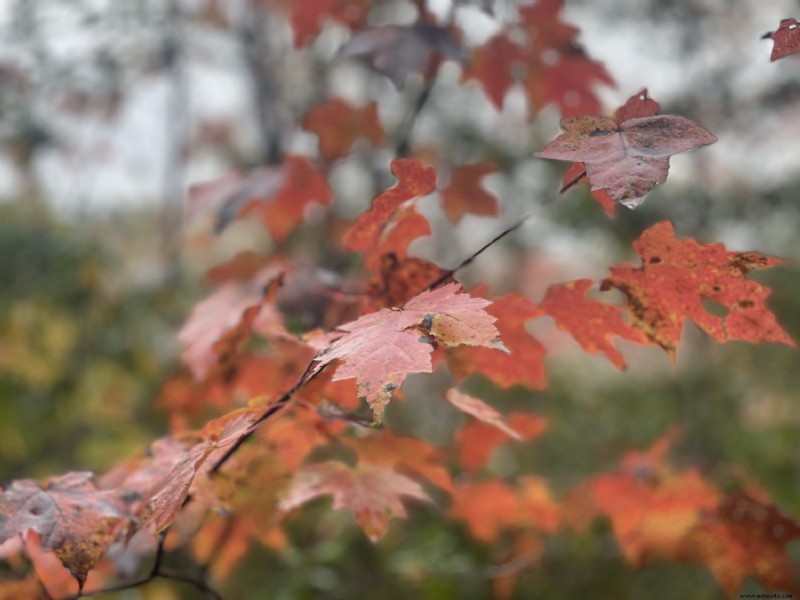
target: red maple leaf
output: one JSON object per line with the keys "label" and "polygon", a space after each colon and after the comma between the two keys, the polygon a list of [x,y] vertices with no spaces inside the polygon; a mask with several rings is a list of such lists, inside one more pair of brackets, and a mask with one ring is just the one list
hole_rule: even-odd
{"label": "red maple leaf", "polygon": [[183,347],[183,360],[197,380],[201,381],[207,378],[214,368],[229,365],[238,351],[258,324],[259,318],[270,321],[272,331],[278,335],[290,336],[284,329],[276,312],[261,314],[265,306],[274,296],[281,283],[285,267],[282,263],[263,266],[246,280],[228,281],[210,296],[196,305],[178,334],[178,339]]}
{"label": "red maple leaf", "polygon": [[800,22],[792,18],[782,19],[778,29],[773,32],[768,32],[763,35],[761,39],[772,39],[774,43],[770,58],[771,61],[775,61],[791,54],[800,52]]}
{"label": "red maple leaf", "polygon": [[550,286],[539,308],[555,319],[559,327],[568,331],[587,353],[593,354],[600,352],[604,353],[618,369],[625,369],[625,360],[610,340],[614,335],[638,343],[647,343],[647,338],[640,330],[622,321],[620,308],[603,303],[586,299],[585,294],[593,284],[592,280],[580,279],[567,284]]}
{"label": "red maple leaf", "polygon": [[[670,222],[662,222],[646,230],[632,246],[642,260],[642,266],[620,265],[611,268],[611,276],[602,281],[601,290],[619,289],[624,295],[635,326],[639,327],[647,337],[673,355],[679,341],[685,320],[690,319],[717,341],[744,340],[756,343],[768,341],[783,343],[795,347],[794,343],[778,324],[774,315],[765,305],[770,288],[744,277],[753,269],[770,267],[781,264],[780,260],[755,253],[728,252],[722,244],[705,245],[691,239],[677,240]],[[703,299],[712,300],[727,309],[727,315],[720,317],[709,313],[703,305]]]}
{"label": "red maple leaf", "polygon": [[[380,264],[380,255],[375,250],[396,220],[399,209],[414,198],[426,195],[434,191],[436,182],[436,173],[434,169],[425,166],[415,159],[398,159],[391,162],[391,171],[398,180],[398,184],[374,198],[371,210],[361,214],[354,224],[346,233],[343,239],[343,244],[347,249],[365,254],[365,262],[370,269],[377,270]],[[390,248],[383,244],[384,252]]]}
{"label": "red maple leaf", "polygon": [[583,116],[564,119],[561,125],[565,132],[549,143],[542,151],[537,153],[538,157],[584,163],[592,189],[603,189],[616,201],[630,208],[638,206],[647,194],[656,184],[665,182],[668,174],[670,156],[716,142],[716,136],[686,118],[675,115],[659,115],[648,117],[629,119],[619,125],[614,118]]}
{"label": "red maple leaf", "polygon": [[24,536],[30,529],[38,533],[41,549],[52,550],[74,577],[82,590],[88,572],[106,551],[129,522],[131,517],[116,491],[98,489],[91,481],[93,473],[83,472],[72,472],[51,479],[43,486],[32,480],[18,480],[3,488],[0,494],[0,544],[16,536]]}
{"label": "red maple leaf", "polygon": [[478,373],[486,377],[499,386],[506,388],[519,384],[535,389],[544,389],[547,385],[543,357],[546,351],[544,346],[525,329],[526,322],[543,314],[528,298],[512,293],[495,299],[486,311],[497,319],[496,325],[508,353],[491,348],[466,346],[448,350],[447,355],[447,362],[457,380],[462,380],[469,374]]}
{"label": "red maple leaf", "polygon": [[408,477],[386,467],[361,465],[352,468],[336,460],[310,465],[299,470],[280,500],[279,507],[282,511],[288,512],[317,497],[328,495],[333,496],[333,509],[349,509],[370,540],[377,541],[387,528],[391,519],[407,517],[406,510],[401,500],[403,496],[425,501],[430,500],[420,484]]}
{"label": "red maple leaf", "polygon": [[487,175],[496,172],[497,167],[494,163],[487,161],[462,165],[453,170],[448,184],[441,189],[442,203],[444,210],[451,222],[458,223],[464,214],[472,214],[482,216],[497,216],[499,211],[497,198],[481,187],[480,182]]}
{"label": "red maple leaf", "polygon": [[[599,113],[602,107],[592,88],[597,84],[614,85],[614,81],[601,64],[590,59],[575,39],[580,30],[560,20],[559,14],[563,6],[563,0],[541,0],[535,4],[520,6],[521,31],[502,31],[474,51],[471,62],[464,72],[462,79],[476,78],[497,108],[502,109],[504,99],[510,87],[519,80],[522,84],[531,106],[531,112],[535,114],[548,104],[556,104],[564,116]],[[521,33],[525,40],[519,40]]]}
{"label": "red maple leaf", "polygon": [[214,231],[218,233],[236,219],[252,214],[259,216],[277,244],[283,242],[292,230],[304,220],[306,209],[314,203],[326,205],[330,203],[332,194],[325,177],[307,157],[287,155],[281,165],[260,167],[246,175],[233,171],[216,180],[190,187],[186,209],[187,215],[192,216],[199,213],[212,212],[215,217]]}
{"label": "red maple leaf", "polygon": [[679,430],[672,429],[654,442],[651,448],[643,452],[630,452],[616,471],[594,477],[577,489],[567,501],[568,508],[565,513],[572,516],[574,524],[584,529],[593,516],[600,514],[607,516],[611,522],[615,536],[622,552],[628,561],[639,566],[659,557],[675,559],[681,551],[686,535],[703,520],[705,514],[716,510],[721,498],[719,491],[692,469],[676,470],[664,458]]}
{"label": "red maple leaf", "polygon": [[434,290],[423,292],[398,309],[384,309],[363,316],[339,329],[347,332],[316,358],[320,367],[339,359],[334,380],[357,378],[359,396],[364,397],[373,409],[376,420],[380,421],[384,407],[389,402],[392,391],[399,387],[409,372],[432,372],[431,356],[434,341],[445,346],[470,345],[504,349],[494,324],[495,318],[482,310],[491,302],[460,292],[458,284],[450,284]]}
{"label": "red maple leaf", "polygon": [[355,141],[361,137],[366,138],[375,145],[382,144],[385,140],[385,135],[378,116],[377,105],[373,102],[361,107],[355,107],[339,98],[335,98],[311,109],[303,121],[303,127],[317,134],[319,138],[320,151],[325,161],[330,162],[347,155]]}
{"label": "red maple leaf", "polygon": [[787,545],[794,540],[800,539],[800,524],[797,520],[782,512],[770,502],[756,499],[744,492],[738,492],[726,498],[715,512],[709,514],[688,533],[682,544],[680,558],[707,566],[728,594],[732,596],[738,592],[747,578],[754,576],[766,589],[797,594],[800,588],[796,565],[787,553]]}
{"label": "red maple leaf", "polygon": [[[624,105],[617,110],[614,115],[615,122],[619,125],[630,119],[654,116],[658,114],[660,108],[659,104],[648,96],[648,90],[644,88],[629,98]],[[573,163],[565,174],[562,183],[561,194],[582,181],[587,180],[586,173],[586,166],[582,163]],[[595,189],[590,192],[592,196],[609,216],[613,216],[617,204],[605,189]]]}

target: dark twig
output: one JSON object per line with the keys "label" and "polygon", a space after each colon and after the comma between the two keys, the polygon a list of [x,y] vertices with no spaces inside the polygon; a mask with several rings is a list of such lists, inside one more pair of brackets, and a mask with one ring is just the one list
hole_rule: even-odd
{"label": "dark twig", "polygon": [[82,591],[68,599],[71,600],[135,588],[146,584],[157,578],[161,578],[185,583],[193,586],[215,600],[222,600],[222,596],[207,584],[204,578],[199,578],[186,574],[163,570],[164,545],[167,529],[159,534],[157,548],[152,568],[147,576],[142,577],[96,590],[87,592]]}
{"label": "dark twig", "polygon": [[417,97],[413,106],[403,123],[401,137],[397,145],[396,158],[402,158],[407,157],[410,153],[411,134],[413,129],[420,114],[430,98],[436,79],[436,73],[438,69],[438,61],[431,61],[431,65],[425,75],[425,82],[423,88]]}
{"label": "dark twig", "polygon": [[431,290],[437,287],[452,277],[455,273],[469,265],[486,250],[505,237],[519,228],[531,217],[531,213],[528,213],[517,222],[497,235],[464,260],[454,268],[446,272],[426,287],[425,291]]}

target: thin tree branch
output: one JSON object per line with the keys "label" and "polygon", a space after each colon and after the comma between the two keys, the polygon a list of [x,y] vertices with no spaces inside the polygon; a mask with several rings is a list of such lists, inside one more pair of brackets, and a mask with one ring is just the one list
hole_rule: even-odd
{"label": "thin tree branch", "polygon": [[432,290],[451,278],[455,273],[469,265],[484,252],[496,243],[508,235],[521,227],[533,214],[528,213],[517,222],[497,235],[464,260],[454,268],[446,272],[426,287],[424,291]]}

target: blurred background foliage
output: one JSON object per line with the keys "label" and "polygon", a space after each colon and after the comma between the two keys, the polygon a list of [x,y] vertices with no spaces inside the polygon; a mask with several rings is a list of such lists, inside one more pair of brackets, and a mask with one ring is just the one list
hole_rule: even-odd
{"label": "blurred background foliage", "polygon": [[[294,53],[287,28],[267,19],[260,3],[174,0],[99,1],[9,0],[0,3],[3,35],[0,73],[0,478],[41,477],[69,470],[103,471],[167,431],[166,417],[153,407],[161,386],[179,369],[175,331],[203,294],[202,271],[244,248],[270,249],[273,244],[261,229],[240,222],[216,240],[179,229],[180,208],[187,185],[268,159],[277,134],[283,149],[315,154],[317,138],[295,127],[310,105],[337,94],[354,101],[377,100],[390,140],[398,139],[418,81],[399,92],[372,72],[332,57],[345,32],[330,26],[310,49]],[[567,2],[567,18],[580,24],[589,54],[604,61],[621,89],[603,91],[609,111],[644,85],[664,112],[689,116],[721,136],[719,145],[674,161],[672,178],[634,212],[623,209],[610,221],[582,188],[550,203],[562,169],[529,157],[557,132],[558,113],[549,108],[523,128],[524,102],[512,93],[503,112],[493,111],[476,87],[458,85],[458,67],[446,65],[414,132],[415,145],[453,164],[485,157],[498,161],[503,171],[490,179],[503,204],[504,223],[534,207],[536,217],[513,239],[489,252],[464,274],[466,282],[488,281],[495,292],[518,287],[537,300],[548,284],[580,276],[601,277],[610,264],[631,259],[630,244],[647,225],[669,218],[681,236],[723,242],[735,250],[756,250],[796,260],[800,257],[799,154],[800,60],[770,66],[758,36],[798,7],[795,2],[630,2]],[[656,350],[630,350],[628,371],[622,374],[559,338],[548,360],[550,388],[544,392],[500,391],[478,376],[466,388],[504,410],[529,409],[548,418],[549,428],[539,440],[499,451],[489,472],[505,477],[531,472],[545,477],[561,495],[589,475],[612,469],[629,449],[646,447],[673,423],[685,430],[673,453],[677,465],[693,465],[724,488],[744,476],[760,483],[783,509],[800,515],[799,374],[797,352],[777,345],[714,344],[690,326],[674,366]],[[443,520],[434,507],[414,504],[409,521],[395,523],[378,545],[370,544],[348,514],[330,512],[321,500],[288,521],[289,549],[280,553],[254,546],[227,580],[226,599],[481,599],[494,595],[491,550],[471,540],[463,525]],[[706,569],[659,563],[634,571],[623,561],[606,522],[597,522],[588,533],[562,532],[545,540],[541,561],[523,571],[513,598],[722,598],[722,593]],[[362,149],[329,168],[338,219],[352,218],[387,184],[390,149]],[[411,378],[404,403],[391,404],[388,425],[441,443],[461,418],[440,401],[449,381],[422,384]],[[435,237],[415,247],[417,252],[450,267],[502,228],[498,221],[469,217],[457,228],[449,225],[429,202]],[[800,339],[800,268],[792,263],[755,276],[774,290],[769,303],[792,338]],[[331,265],[339,220],[317,220],[295,233],[283,249],[312,263]],[[192,598],[192,590],[156,582],[120,598]],[[382,1],[376,19],[404,19],[409,5],[399,0]],[[254,43],[271,58],[261,72],[246,58]],[[490,18],[466,3],[479,40]],[[496,1],[497,19],[513,13],[513,3]],[[760,591],[751,581],[742,593]],[[678,41],[660,47],[661,36]],[[262,28],[254,38],[248,22]],[[264,120],[265,101],[274,112]]]}

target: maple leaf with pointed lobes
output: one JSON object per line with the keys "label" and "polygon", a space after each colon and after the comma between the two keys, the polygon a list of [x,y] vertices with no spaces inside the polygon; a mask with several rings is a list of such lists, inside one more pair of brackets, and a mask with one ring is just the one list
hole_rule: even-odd
{"label": "maple leaf with pointed lobes", "polygon": [[362,107],[355,107],[339,98],[335,98],[311,109],[303,121],[303,127],[315,133],[319,138],[320,151],[325,161],[329,162],[348,155],[352,146],[358,138],[365,138],[375,145],[379,145],[385,142],[385,135],[378,116],[377,106],[375,102],[370,103]]}
{"label": "maple leaf with pointed lobes", "polygon": [[472,373],[478,373],[486,377],[500,387],[509,388],[518,384],[534,389],[544,389],[547,385],[543,357],[546,351],[544,346],[534,337],[526,331],[525,324],[544,313],[525,297],[511,293],[495,299],[486,311],[497,319],[496,326],[508,352],[502,352],[491,348],[464,346],[448,350],[446,355],[447,363],[455,378],[460,381]]}
{"label": "maple leaf with pointed lobes", "polygon": [[407,517],[407,512],[401,500],[403,496],[425,501],[431,500],[420,484],[406,476],[384,467],[368,465],[359,465],[352,468],[340,462],[330,461],[307,466],[297,472],[279,503],[280,510],[288,512],[318,497],[328,495],[333,496],[333,509],[349,509],[368,537],[374,542],[380,538],[392,519]]}
{"label": "maple leaf with pointed lobes", "polygon": [[[405,248],[391,248],[381,243],[385,235],[391,232],[391,227],[400,211],[400,217],[404,214],[401,208],[412,199],[429,194],[434,191],[436,183],[436,173],[433,168],[422,165],[419,161],[412,159],[398,159],[391,162],[391,171],[398,180],[397,185],[382,193],[374,199],[370,210],[360,215],[354,224],[344,235],[343,244],[348,250],[360,252],[365,255],[365,264],[371,271],[376,271],[380,268],[381,256],[376,250],[380,245],[384,254],[391,250],[405,252]],[[417,233],[422,232],[417,219],[412,230]],[[405,245],[409,241],[406,234]]]}
{"label": "maple leaf with pointed lobes", "polygon": [[753,576],[768,590],[780,591],[796,594],[800,592],[800,582],[798,578],[796,565],[788,553],[786,546],[794,540],[800,539],[800,523],[792,517],[782,512],[768,501],[756,499],[744,492],[738,492],[726,498],[715,512],[709,514],[685,536],[678,558],[690,562],[706,565],[726,592],[732,596],[740,590],[746,579]]}
{"label": "maple leaf with pointed lobes", "polygon": [[[765,305],[770,288],[744,277],[752,270],[780,265],[782,261],[755,253],[728,252],[722,244],[703,245],[692,239],[678,240],[670,222],[662,222],[646,230],[632,246],[642,260],[642,266],[620,265],[611,268],[611,275],[602,281],[601,290],[618,289],[623,293],[635,326],[641,329],[649,339],[662,347],[673,357],[686,319],[690,319],[717,341],[742,340],[757,343],[771,341],[796,346]],[[713,301],[727,309],[727,314],[722,318],[707,312],[703,305],[704,298]]]}
{"label": "maple leaf with pointed lobes", "polygon": [[481,187],[480,182],[486,176],[497,171],[497,165],[488,161],[462,165],[453,170],[448,184],[441,189],[442,205],[450,221],[457,224],[465,214],[472,214],[480,216],[497,216],[499,211],[497,198]]}
{"label": "maple leaf with pointed lobes", "polygon": [[[658,103],[649,97],[647,88],[643,88],[627,100],[625,104],[614,113],[614,121],[619,125],[630,119],[654,116],[658,114],[660,107]],[[585,163],[573,163],[564,175],[560,192],[563,193],[582,181],[587,180]],[[614,215],[617,204],[605,189],[595,189],[591,191],[591,195],[600,205],[609,217]]]}
{"label": "maple leaf with pointed lobes", "polygon": [[611,522],[615,536],[623,554],[630,563],[640,566],[657,558],[675,559],[680,552],[686,536],[704,517],[706,513],[716,511],[721,499],[721,493],[694,469],[676,470],[666,461],[666,455],[677,436],[678,430],[672,429],[655,441],[647,451],[628,453],[619,468],[614,472],[593,477],[573,492],[566,502],[565,514],[573,516],[573,524],[584,530],[595,515],[606,515]]}
{"label": "maple leaf with pointed lobes", "polygon": [[[507,92],[517,81],[521,83],[531,106],[531,113],[535,115],[547,104],[555,104],[564,116],[600,113],[601,105],[592,88],[599,84],[614,86],[614,81],[602,65],[590,59],[575,39],[580,30],[558,19],[563,6],[563,0],[541,0],[534,4],[519,7],[521,31],[502,31],[474,51],[472,59],[462,75],[462,80],[475,79],[481,83],[487,95],[500,111]],[[519,33],[524,34],[526,39],[518,44]]]}
{"label": "maple leaf with pointed lobes", "polygon": [[613,118],[585,116],[564,119],[561,125],[565,132],[552,141],[542,151],[535,153],[537,157],[585,163],[586,173],[592,188],[605,190],[612,199],[630,208],[637,207],[656,184],[665,182],[668,174],[670,156],[716,142],[716,136],[686,118],[675,115],[659,115],[648,117],[629,119],[619,125]]}
{"label": "maple leaf with pointed lobes", "polygon": [[491,302],[460,292],[460,286],[454,283],[417,295],[399,309],[384,309],[363,316],[351,323],[343,325],[338,329],[347,332],[317,357],[318,369],[336,360],[341,361],[336,368],[335,380],[357,378],[359,396],[364,397],[372,408],[377,422],[381,420],[384,407],[389,402],[392,392],[400,386],[408,373],[432,371],[431,355],[434,341],[445,346],[471,345],[505,349],[494,326],[495,318],[483,310]]}
{"label": "maple leaf with pointed lobes", "polygon": [[555,319],[559,327],[568,331],[587,353],[594,354],[601,351],[620,371],[626,367],[625,360],[610,340],[614,335],[638,343],[648,343],[648,339],[641,330],[626,323],[622,320],[620,308],[603,303],[586,299],[585,295],[593,283],[590,279],[582,279],[566,284],[550,286],[539,308]]}
{"label": "maple leaf with pointed lobes", "polygon": [[768,32],[763,35],[761,39],[772,39],[774,43],[770,58],[771,61],[775,61],[785,57],[791,54],[800,52],[800,22],[792,18],[789,18],[781,20],[779,29],[773,32]]}
{"label": "maple leaf with pointed lobes", "polygon": [[74,577],[82,590],[88,572],[108,549],[132,518],[115,490],[100,490],[91,482],[92,472],[73,472],[51,479],[43,486],[31,480],[16,480],[0,492],[0,544],[11,538],[24,535],[29,529],[39,534],[39,542],[43,550],[52,550]]}

